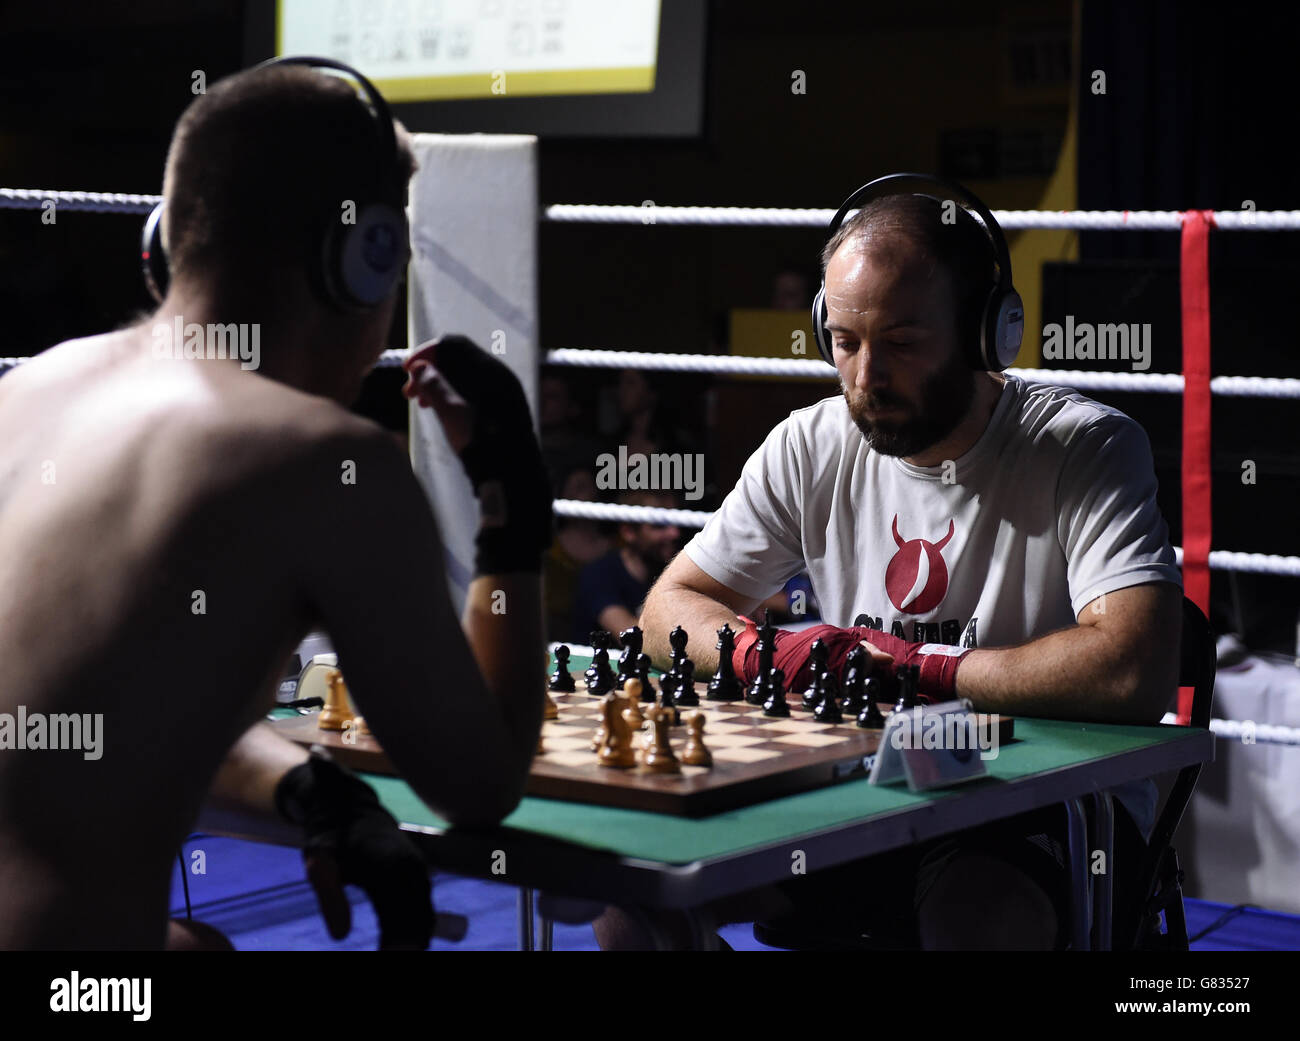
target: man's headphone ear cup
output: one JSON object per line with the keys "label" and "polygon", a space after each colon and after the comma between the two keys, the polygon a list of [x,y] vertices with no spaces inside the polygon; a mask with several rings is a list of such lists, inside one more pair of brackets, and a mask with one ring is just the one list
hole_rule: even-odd
{"label": "man's headphone ear cup", "polygon": [[344,224],[336,219],[331,221],[326,232],[323,250],[325,290],[331,302],[345,308],[368,308],[379,304],[395,290],[408,260],[408,229],[404,211],[385,203],[372,203],[359,210],[354,224]]}
{"label": "man's headphone ear cup", "polygon": [[811,313],[814,338],[816,345],[821,356],[827,363],[834,365],[833,353],[829,333],[826,327],[828,319],[825,302],[825,285],[824,280],[819,288],[812,304]]}
{"label": "man's headphone ear cup", "polygon": [[1023,339],[1024,319],[1024,309],[1022,299],[1016,290],[1012,289],[1002,293],[994,292],[986,309],[981,348],[983,353],[982,366],[990,371],[1003,371],[1015,361]]}
{"label": "man's headphone ear cup", "polygon": [[158,203],[147,218],[142,230],[141,247],[141,257],[142,271],[147,288],[155,301],[161,304],[166,295],[169,284],[169,268],[162,238],[162,219],[164,203]]}

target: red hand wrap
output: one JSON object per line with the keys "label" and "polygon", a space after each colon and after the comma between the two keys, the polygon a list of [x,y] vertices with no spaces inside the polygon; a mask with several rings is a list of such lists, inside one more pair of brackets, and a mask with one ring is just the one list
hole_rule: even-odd
{"label": "red hand wrap", "polygon": [[[918,665],[920,669],[918,692],[936,701],[946,701],[955,697],[956,673],[961,660],[970,649],[946,645],[909,642],[868,627],[838,627],[821,624],[799,632],[776,631],[773,666],[783,670],[790,690],[801,691],[811,684],[810,652],[813,643],[820,638],[828,649],[827,667],[837,679],[841,676],[848,655],[863,639],[894,658],[893,663],[883,670],[890,678],[899,666]],[[759,662],[757,629],[753,620],[740,616],[746,624],[745,630],[737,636],[733,662],[737,674],[747,685],[757,677]]]}

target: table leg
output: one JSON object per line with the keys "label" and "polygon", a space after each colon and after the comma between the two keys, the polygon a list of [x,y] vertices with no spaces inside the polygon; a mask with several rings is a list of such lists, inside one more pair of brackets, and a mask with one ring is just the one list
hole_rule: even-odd
{"label": "table leg", "polygon": [[1073,950],[1090,950],[1089,928],[1090,912],[1090,898],[1087,839],[1087,823],[1082,798],[1066,800],[1070,897],[1070,933]]}
{"label": "table leg", "polygon": [[1111,950],[1113,916],[1114,822],[1113,800],[1110,792],[1104,790],[1093,795],[1094,809],[1094,850],[1102,853],[1105,870],[1092,876],[1094,909],[1093,938],[1094,950]]}
{"label": "table leg", "polygon": [[553,934],[554,924],[553,920],[547,917],[541,917],[541,930],[540,949],[545,952],[553,951]]}
{"label": "table leg", "polygon": [[535,950],[534,939],[534,922],[533,891],[527,887],[522,887],[517,891],[519,951],[531,951]]}

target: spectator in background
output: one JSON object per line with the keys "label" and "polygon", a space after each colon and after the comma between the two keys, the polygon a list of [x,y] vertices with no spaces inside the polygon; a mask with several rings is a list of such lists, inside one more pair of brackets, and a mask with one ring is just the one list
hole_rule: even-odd
{"label": "spectator in background", "polygon": [[[573,635],[584,638],[594,629],[606,629],[616,636],[620,631],[637,623],[642,603],[651,585],[680,549],[681,532],[676,526],[638,523],[622,523],[618,525],[619,543],[617,548],[584,567],[579,576],[573,614]],[[667,491],[634,491],[620,495],[619,504],[672,508],[678,508],[677,494]]]}
{"label": "spectator in background", "polygon": [[[572,625],[579,575],[583,568],[610,552],[614,544],[605,523],[592,520],[556,515],[556,536],[543,561],[543,585],[548,641],[574,640],[578,634],[584,643],[588,633],[574,634]],[[586,501],[597,501],[597,489],[591,466],[583,465],[573,469],[557,484],[558,498]]]}
{"label": "spectator in background", "polygon": [[575,372],[544,371],[539,382],[539,423],[543,457],[553,489],[562,489],[572,472],[579,468],[594,471],[596,458],[603,449],[600,442],[589,429],[589,422],[585,422],[584,410],[575,393],[575,387],[578,377]]}
{"label": "spectator in background", "polygon": [[[697,438],[684,428],[675,408],[665,402],[664,383],[656,376],[637,370],[622,370],[612,393],[607,391],[601,396],[602,430],[615,445],[625,445],[629,454],[638,453],[648,455],[658,452],[677,453],[685,451],[687,446],[697,443]],[[698,389],[681,382],[682,374],[674,374],[679,383],[673,385],[675,391],[693,397]]]}
{"label": "spectator in background", "polygon": [[811,306],[814,294],[813,285],[809,274],[796,265],[787,265],[773,275],[769,308],[785,310],[808,310]]}

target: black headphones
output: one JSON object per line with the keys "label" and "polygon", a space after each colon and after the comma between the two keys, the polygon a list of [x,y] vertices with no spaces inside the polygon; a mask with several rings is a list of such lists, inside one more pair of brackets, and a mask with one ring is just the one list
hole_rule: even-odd
{"label": "black headphones", "polygon": [[[369,309],[385,299],[395,290],[409,257],[409,232],[405,212],[397,193],[397,143],[391,114],[381,94],[365,76],[347,64],[323,57],[291,56],[267,60],[254,68],[261,69],[279,65],[296,65],[340,71],[356,82],[378,127],[378,198],[358,199],[354,223],[344,223],[337,212],[326,217],[321,233],[319,282],[327,301],[343,309]],[[164,200],[149,214],[142,232],[141,259],[146,283],[154,299],[160,303],[168,290],[169,270],[161,235]]]}
{"label": "black headphones", "polygon": [[[982,311],[977,351],[968,358],[972,368],[1000,372],[1012,364],[1019,350],[1023,334],[1024,310],[1021,298],[1013,285],[1009,250],[1001,229],[991,213],[975,195],[960,185],[925,174],[899,173],[877,178],[854,191],[839,208],[830,224],[828,237],[833,237],[850,211],[882,197],[901,194],[918,194],[940,202],[951,201],[974,213],[993,247],[998,274]],[[826,288],[824,278],[812,305],[812,320],[816,344],[823,359],[833,365],[832,341],[827,328]]]}

